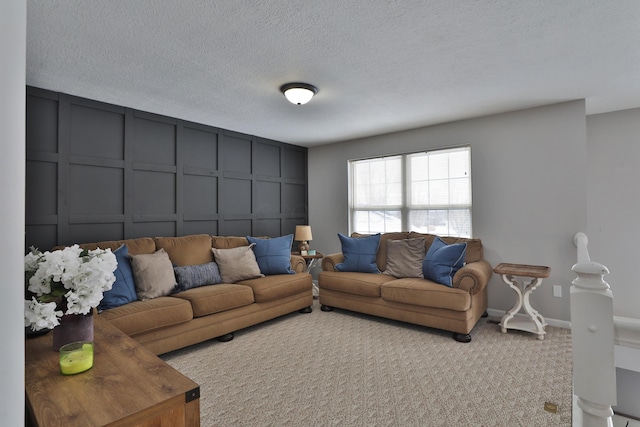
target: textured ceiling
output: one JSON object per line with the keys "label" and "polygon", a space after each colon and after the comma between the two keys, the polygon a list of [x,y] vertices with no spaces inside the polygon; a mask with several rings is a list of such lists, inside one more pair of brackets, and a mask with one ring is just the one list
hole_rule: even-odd
{"label": "textured ceiling", "polygon": [[[586,98],[587,114],[640,107],[640,0],[599,0],[378,0],[356,1],[334,0],[235,0],[231,1],[163,0],[27,0],[27,84],[303,146],[309,146],[576,99]],[[321,90],[310,103],[299,107],[287,102],[278,87],[293,80],[314,84]]]}

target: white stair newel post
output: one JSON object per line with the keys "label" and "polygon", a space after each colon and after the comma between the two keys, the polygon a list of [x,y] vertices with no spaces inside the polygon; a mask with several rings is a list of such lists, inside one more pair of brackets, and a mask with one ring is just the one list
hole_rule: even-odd
{"label": "white stair newel post", "polygon": [[603,275],[610,273],[606,266],[589,260],[586,235],[578,232],[573,239],[577,247],[578,263],[571,268],[578,276],[572,283],[570,294],[573,356],[573,370],[574,392],[577,397],[577,404],[581,411],[583,427],[613,427],[611,406],[617,402],[615,373],[614,344],[613,295],[608,284],[603,279]]}

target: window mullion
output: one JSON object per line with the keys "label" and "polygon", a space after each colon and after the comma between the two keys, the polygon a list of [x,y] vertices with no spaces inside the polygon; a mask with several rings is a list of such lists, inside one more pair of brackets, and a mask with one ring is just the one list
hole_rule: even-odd
{"label": "window mullion", "polygon": [[412,231],[408,229],[409,227],[409,209],[411,193],[411,182],[410,177],[411,169],[408,163],[408,156],[403,154],[401,165],[402,189],[403,193],[402,197],[401,218],[401,230],[408,231]]}

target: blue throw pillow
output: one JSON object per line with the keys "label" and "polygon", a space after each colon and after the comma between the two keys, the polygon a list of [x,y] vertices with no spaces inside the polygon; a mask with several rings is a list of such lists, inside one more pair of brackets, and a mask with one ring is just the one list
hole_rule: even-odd
{"label": "blue throw pillow", "polygon": [[173,267],[176,278],[176,285],[172,293],[184,291],[189,289],[207,285],[222,283],[222,281],[218,266],[215,262],[205,263],[207,264]]}
{"label": "blue throw pillow", "polygon": [[265,275],[288,274],[293,274],[296,272],[291,269],[291,248],[293,240],[293,233],[285,236],[273,238],[257,238],[248,236],[246,237],[250,244],[255,243],[253,250],[261,273]]}
{"label": "blue throw pillow", "polygon": [[440,238],[436,237],[426,254],[422,268],[424,278],[431,280],[437,283],[452,287],[452,279],[456,272],[463,266],[466,252],[467,243],[459,243],[448,245]]}
{"label": "blue throw pillow", "polygon": [[117,267],[114,273],[116,279],[111,290],[104,292],[103,297],[98,307],[98,311],[102,311],[108,309],[117,307],[138,300],[137,296],[131,263],[128,253],[128,247],[124,244],[113,252],[116,257],[117,263]]}
{"label": "blue throw pillow", "polygon": [[376,261],[376,257],[381,237],[380,233],[365,237],[350,237],[337,233],[342,245],[342,253],[344,257],[343,263],[337,264],[334,268],[339,271],[347,272],[380,273]]}

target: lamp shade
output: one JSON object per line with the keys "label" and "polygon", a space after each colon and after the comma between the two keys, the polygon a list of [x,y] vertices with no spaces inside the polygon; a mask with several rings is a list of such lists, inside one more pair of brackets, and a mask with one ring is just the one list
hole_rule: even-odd
{"label": "lamp shade", "polygon": [[311,100],[314,95],[319,91],[315,86],[309,84],[303,83],[289,83],[284,85],[280,89],[281,91],[290,102],[297,105],[301,105],[305,104]]}
{"label": "lamp shade", "polygon": [[307,241],[312,240],[312,234],[311,227],[308,225],[298,225],[296,226],[295,235],[295,240],[300,241]]}

